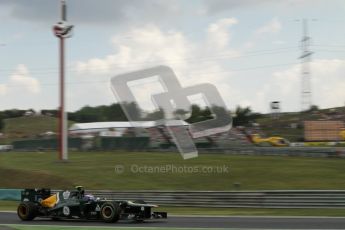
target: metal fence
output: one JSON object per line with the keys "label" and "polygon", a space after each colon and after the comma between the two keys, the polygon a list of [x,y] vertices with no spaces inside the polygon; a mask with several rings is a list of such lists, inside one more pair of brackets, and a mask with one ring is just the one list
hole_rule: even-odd
{"label": "metal fence", "polygon": [[120,191],[106,191],[87,191],[98,197],[114,199],[124,199],[135,200],[140,199],[161,205],[187,207],[218,207],[241,208],[345,208],[345,190],[283,190],[261,191]]}
{"label": "metal fence", "polygon": [[[86,194],[92,194],[97,197],[120,200],[144,200],[147,202],[165,206],[188,207],[201,207],[246,208],[345,208],[345,190],[277,190],[255,191],[118,191],[96,190],[87,190]],[[20,200],[20,190],[12,189],[0,189],[0,200]]]}
{"label": "metal fence", "polygon": [[328,157],[345,158],[345,147],[257,147],[251,146],[249,147],[244,147],[222,148],[216,148],[200,149],[200,153],[219,153],[237,155],[260,155],[281,156],[288,156],[311,157]]}

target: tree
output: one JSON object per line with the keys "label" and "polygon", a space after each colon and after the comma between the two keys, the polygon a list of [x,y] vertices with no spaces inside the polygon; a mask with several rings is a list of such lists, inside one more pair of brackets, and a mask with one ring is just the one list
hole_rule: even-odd
{"label": "tree", "polygon": [[147,113],[145,117],[145,120],[149,121],[153,121],[160,120],[164,119],[165,115],[164,116],[164,111],[161,107],[160,110],[154,111],[150,113]]}
{"label": "tree", "polygon": [[311,105],[308,111],[306,112],[312,112],[320,110],[318,109],[320,108],[316,105]]}
{"label": "tree", "polygon": [[1,131],[4,127],[4,116],[2,112],[0,112],[0,129]]}
{"label": "tree", "polygon": [[253,113],[250,107],[246,107],[242,108],[243,107],[238,106],[235,111],[235,115],[233,118],[233,125],[236,126],[242,126],[247,125],[252,121],[260,117],[262,115],[258,113]]}
{"label": "tree", "polygon": [[115,103],[108,106],[105,105],[93,107],[89,106],[85,106],[76,112],[72,112],[68,113],[68,118],[73,121],[82,123],[87,122],[92,122],[113,121],[128,121],[128,120],[122,108],[123,105],[133,116],[133,120],[141,119],[141,111],[139,107],[134,103],[125,103],[121,106],[120,104]]}
{"label": "tree", "polygon": [[122,108],[123,106],[130,115],[131,113],[131,119],[134,121],[138,120],[142,120],[144,117],[143,118],[143,113],[140,108],[139,108],[135,102],[126,103],[126,102],[122,104]]}
{"label": "tree", "polygon": [[183,120],[190,115],[191,115],[191,112],[181,109],[178,109],[174,111],[174,117],[177,119]]}
{"label": "tree", "polygon": [[125,121],[127,121],[128,120],[124,112],[121,107],[121,105],[117,103],[114,103],[106,108],[104,112],[105,112],[105,116],[107,119],[108,120]]}
{"label": "tree", "polygon": [[212,113],[210,109],[207,107],[206,107],[203,109],[201,108],[197,105],[192,105],[191,108],[191,116],[187,119],[185,120],[189,123],[192,123],[199,122],[211,119],[213,119]]}
{"label": "tree", "polygon": [[14,118],[24,116],[24,115],[26,111],[27,110],[23,110],[14,109],[10,110],[7,110],[3,111],[4,118]]}

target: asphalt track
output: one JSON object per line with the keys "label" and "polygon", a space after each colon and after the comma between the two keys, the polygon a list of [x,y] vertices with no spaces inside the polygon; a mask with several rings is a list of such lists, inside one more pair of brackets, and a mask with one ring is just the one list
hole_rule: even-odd
{"label": "asphalt track", "polygon": [[143,223],[137,223],[129,221],[122,221],[112,224],[107,224],[102,222],[73,220],[65,220],[55,221],[44,219],[38,219],[28,222],[20,221],[15,213],[11,212],[0,212],[0,224],[16,224],[39,225],[72,226],[105,226],[110,227],[114,226],[121,227],[145,227],[149,228],[154,227],[166,227],[189,228],[227,228],[225,229],[233,228],[256,229],[345,229],[345,218],[329,217],[232,217],[188,216],[190,217],[174,216],[170,217],[166,220],[154,220],[146,221]]}

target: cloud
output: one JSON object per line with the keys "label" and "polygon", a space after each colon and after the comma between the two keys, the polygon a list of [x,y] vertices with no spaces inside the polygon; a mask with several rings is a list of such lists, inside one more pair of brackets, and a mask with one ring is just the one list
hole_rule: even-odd
{"label": "cloud", "polygon": [[[179,5],[179,1],[174,1],[170,0],[166,1],[154,0],[130,0],[104,0],[100,1],[88,0],[71,0],[67,1],[68,7],[68,20],[74,23],[91,25],[89,24],[104,25],[122,24],[133,21],[139,22],[144,19],[145,22],[172,19],[177,16],[180,9]],[[6,7],[9,14],[12,18],[39,23],[49,23],[56,22],[60,16],[60,1],[34,0],[27,1],[17,0],[0,0],[0,7]]]}
{"label": "cloud", "polygon": [[20,64],[12,75],[10,75],[9,81],[9,85],[11,85],[11,87],[18,87],[27,91],[28,92],[35,94],[38,94],[40,91],[40,84],[38,80],[37,79],[30,76],[28,69],[25,65],[21,64]]}
{"label": "cloud", "polygon": [[230,38],[229,28],[234,25],[238,23],[238,20],[235,18],[223,18],[225,19],[221,19],[216,22],[209,25],[208,30],[208,36],[209,42],[213,45],[211,46],[215,46],[219,49],[222,49],[228,45]]}
{"label": "cloud", "polygon": [[234,0],[216,0],[208,1],[210,0],[205,0],[204,3],[206,7],[208,13],[212,14],[215,13],[231,10],[238,8],[244,7],[255,6],[261,5],[269,3],[274,2],[274,0],[268,0],[264,1],[260,0],[240,0],[242,1]]}
{"label": "cloud", "polygon": [[274,18],[266,24],[260,27],[254,32],[256,34],[254,35],[261,36],[267,34],[273,34],[279,32],[281,30],[282,26],[280,22],[277,18]]}
{"label": "cloud", "polygon": [[[345,101],[345,80],[344,76],[345,68],[345,60],[339,59],[317,59],[312,62],[310,67],[311,71],[312,99],[312,103],[321,107],[321,108],[325,108],[343,106]],[[276,100],[281,101],[284,111],[299,111],[301,108],[301,86],[302,82],[301,73],[301,67],[300,64],[294,65],[287,69],[274,72],[271,77],[258,91],[256,101],[255,99],[256,108],[267,106],[270,101]]]}
{"label": "cloud", "polygon": [[278,46],[286,44],[287,42],[283,40],[276,40],[271,43],[274,45],[280,45]]}
{"label": "cloud", "polygon": [[266,0],[213,0],[203,0],[204,5],[202,9],[209,14],[215,14],[227,11],[230,11],[238,9],[256,9],[259,7],[264,7],[268,5],[280,6],[282,10],[286,10],[286,7],[296,7],[315,6],[315,4],[322,3],[322,0]]}
{"label": "cloud", "polygon": [[[96,57],[85,61],[81,61],[76,64],[76,68],[79,74],[79,77],[94,78],[96,77],[104,79],[109,85],[110,81],[110,77],[123,72],[127,72],[159,65],[167,65],[172,67],[180,77],[182,72],[188,68],[182,59],[192,58],[193,51],[193,44],[188,41],[180,32],[174,31],[163,31],[153,24],[149,24],[142,27],[134,27],[122,33],[121,35],[113,36],[111,40],[114,48],[114,52],[104,57]],[[150,93],[154,93],[155,87],[152,85],[142,84],[140,88],[136,88],[136,97],[147,101],[140,101],[140,105],[146,109],[152,110],[153,106],[150,102]],[[114,102],[114,97],[110,91],[110,87],[107,86],[108,91],[104,90],[105,85],[98,85],[97,88],[93,87],[92,91],[97,90],[100,94],[107,95],[108,99]],[[124,40],[123,36],[130,38]]]}
{"label": "cloud", "polygon": [[[183,33],[173,30],[163,31],[158,26],[151,24],[141,27],[136,27],[132,28],[118,36],[112,36],[112,42],[115,52],[102,58],[93,58],[86,61],[79,61],[76,65],[77,70],[81,73],[114,73],[114,70],[119,72],[129,70],[144,68],[155,65],[167,65],[176,67],[175,69],[185,72],[191,70],[200,70],[198,59],[204,59],[214,53],[218,54],[219,50],[214,48],[222,48],[222,54],[237,54],[229,45],[230,35],[229,27],[237,23],[236,18],[226,18],[210,24],[206,32],[206,40],[196,43],[186,38]],[[217,61],[210,60],[204,63],[204,67],[212,70],[219,65]],[[124,40],[123,37],[130,38]]]}
{"label": "cloud", "polygon": [[4,84],[0,84],[0,95],[5,95],[7,92],[7,86]]}
{"label": "cloud", "polygon": [[[268,22],[254,30],[254,31],[250,37],[247,42],[244,43],[244,48],[247,49],[251,49],[256,46],[257,43],[265,38],[270,35],[278,33],[282,28],[281,22],[280,22],[278,18],[273,18]],[[284,41],[279,40],[277,41],[273,41],[272,44],[279,45],[284,44]]]}
{"label": "cloud", "polygon": [[[133,27],[124,32],[119,36],[112,36],[112,43],[115,51],[104,57],[97,57],[78,62],[76,66],[79,73],[79,78],[97,79],[104,79],[106,83],[98,88],[92,85],[92,89],[97,89],[97,97],[110,98],[109,102],[114,100],[111,91],[106,91],[103,87],[109,87],[109,78],[117,74],[159,65],[168,65],[174,70],[183,86],[193,85],[204,82],[215,84],[229,107],[232,108],[239,104],[244,105],[251,105],[255,111],[267,112],[269,103],[277,100],[282,102],[283,111],[300,111],[300,102],[301,70],[299,64],[274,72],[268,77],[259,76],[251,77],[247,75],[231,71],[231,66],[216,57],[222,54],[231,54],[235,55],[242,53],[233,48],[231,42],[232,28],[238,21],[234,18],[225,18],[211,23],[206,29],[204,39],[196,41],[190,39],[181,32],[173,30],[162,30],[158,26],[151,24],[141,27]],[[313,96],[314,103],[322,107],[343,106],[345,99],[345,79],[343,75],[345,71],[345,60],[337,59],[316,59],[311,63]],[[273,25],[273,30],[265,29],[260,30],[262,35],[280,30],[276,20],[272,19],[267,25]],[[139,97],[146,98],[145,94],[149,88],[154,89],[154,86],[144,86],[138,91]],[[88,97],[92,100],[91,95],[77,95],[89,101]],[[248,84],[240,84],[246,81],[242,78],[248,78]],[[78,92],[91,92],[86,89]],[[269,28],[265,26],[260,28]]]}
{"label": "cloud", "polygon": [[[271,5],[277,6],[281,5],[281,9],[285,10],[287,6],[308,6],[317,4],[324,1],[318,0],[249,0],[215,0],[193,1],[190,6],[185,4],[186,1],[180,0],[122,0],[103,0],[99,1],[91,0],[68,0],[68,17],[71,22],[82,24],[110,25],[114,24],[119,25],[126,24],[134,21],[138,22],[149,23],[166,21],[175,22],[185,15],[197,14],[202,8],[202,12],[208,14],[215,14],[219,12],[229,11],[240,8],[246,8],[256,9],[257,7]],[[0,0],[0,8],[5,8],[4,13],[10,17],[26,21],[31,21],[41,23],[50,23],[55,22],[60,17],[59,8],[60,1],[56,0]]]}
{"label": "cloud", "polygon": [[[230,79],[231,73],[227,72],[223,73],[226,69],[218,59],[211,56],[224,55],[234,55],[239,53],[231,48],[230,40],[231,36],[231,26],[237,23],[237,19],[233,18],[225,18],[212,23],[208,26],[205,32],[205,38],[198,42],[193,41],[187,38],[183,33],[173,30],[162,30],[158,26],[151,24],[141,27],[134,27],[122,33],[121,36],[113,36],[112,41],[114,52],[104,57],[97,57],[75,63],[80,77],[87,78],[97,78],[107,79],[119,73],[146,68],[159,65],[166,65],[171,67],[175,72],[183,86],[192,85],[208,82],[217,85],[221,92],[229,98],[236,91],[223,85],[224,79]],[[142,98],[146,97],[144,96],[145,90],[140,93]],[[151,85],[151,89],[155,87]],[[125,37],[130,39],[123,39]]]}
{"label": "cloud", "polygon": [[[188,50],[192,49],[192,44],[190,44],[180,32],[172,31],[163,32],[155,25],[150,24],[143,27],[136,27],[131,29],[120,36],[113,36],[111,40],[114,48],[116,52],[103,58],[93,58],[85,62],[77,62],[77,70],[81,72],[85,71],[93,73],[110,73],[117,69],[121,72],[121,70],[132,70],[154,65],[175,62],[180,62],[180,59],[188,57]],[[127,40],[123,40],[123,36],[131,38]]]}
{"label": "cloud", "polygon": [[47,102],[47,97],[42,97],[40,82],[35,78],[31,76],[27,67],[23,64],[19,64],[13,72],[13,73],[9,75],[5,83],[0,84],[0,95],[3,100],[1,104],[1,109],[24,108],[35,108],[37,109],[42,108],[46,108]]}

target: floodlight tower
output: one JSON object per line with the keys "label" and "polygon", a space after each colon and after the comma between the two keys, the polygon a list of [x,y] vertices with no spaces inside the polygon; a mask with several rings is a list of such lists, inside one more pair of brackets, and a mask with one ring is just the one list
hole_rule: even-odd
{"label": "floodlight tower", "polygon": [[61,19],[58,23],[53,26],[53,30],[56,37],[58,37],[59,41],[60,59],[59,57],[60,67],[60,86],[59,91],[60,94],[59,101],[60,99],[59,116],[59,160],[68,160],[68,142],[67,119],[67,115],[65,111],[65,68],[64,61],[65,63],[64,56],[64,42],[65,38],[68,38],[72,36],[72,31],[73,25],[67,25],[66,8],[66,0],[61,0]]}
{"label": "floodlight tower", "polygon": [[301,61],[301,73],[302,77],[301,92],[301,111],[305,111],[311,108],[312,102],[311,76],[310,69],[311,56],[313,52],[309,50],[310,45],[311,41],[311,37],[308,36],[308,21],[307,19],[303,19],[302,23],[303,29],[303,36],[301,42],[301,49],[302,53],[300,57]]}

